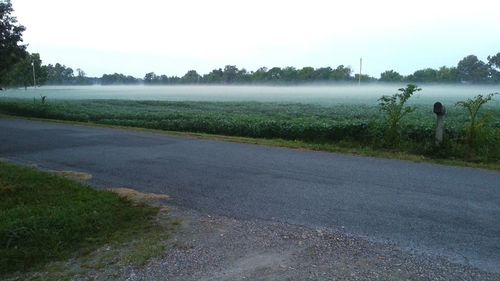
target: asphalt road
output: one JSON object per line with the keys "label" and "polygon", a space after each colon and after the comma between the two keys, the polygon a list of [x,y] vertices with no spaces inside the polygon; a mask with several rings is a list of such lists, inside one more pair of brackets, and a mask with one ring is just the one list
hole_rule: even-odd
{"label": "asphalt road", "polygon": [[453,261],[474,266],[487,271],[500,272],[500,173],[493,171],[335,154],[331,153],[313,152],[196,139],[114,129],[97,128],[15,119],[0,119],[0,157],[19,163],[32,164],[48,169],[83,171],[93,174],[92,184],[103,187],[131,187],[148,192],[164,193],[173,197],[172,203],[208,213],[231,216],[241,219],[258,219],[273,220],[343,232],[377,241],[389,241],[417,252],[433,255],[441,255]]}

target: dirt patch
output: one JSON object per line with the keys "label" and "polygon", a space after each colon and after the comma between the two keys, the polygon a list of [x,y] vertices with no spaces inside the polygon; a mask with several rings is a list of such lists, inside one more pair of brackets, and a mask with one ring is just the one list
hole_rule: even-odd
{"label": "dirt patch", "polygon": [[[88,173],[83,172],[69,171],[59,171],[51,170],[53,171],[48,171],[50,172],[63,177],[74,180],[79,181],[87,181],[91,179],[92,179],[92,175]],[[33,166],[33,168],[37,168],[37,166]]]}
{"label": "dirt patch", "polygon": [[161,201],[169,199],[168,195],[152,193],[143,193],[133,189],[129,188],[108,188],[108,190],[113,192],[119,195],[120,196],[136,202],[144,203],[149,202]]}
{"label": "dirt patch", "polygon": [[239,220],[222,216],[207,215],[193,210],[170,207],[172,218],[182,219],[182,224],[173,237],[167,253],[161,257],[154,259],[143,268],[129,267],[120,272],[119,280],[180,280],[184,281],[195,280],[203,281],[238,280],[420,280],[500,280],[500,275],[481,271],[472,267],[451,263],[443,258],[411,254],[392,244],[375,243],[322,229],[315,229],[282,223],[254,220]]}

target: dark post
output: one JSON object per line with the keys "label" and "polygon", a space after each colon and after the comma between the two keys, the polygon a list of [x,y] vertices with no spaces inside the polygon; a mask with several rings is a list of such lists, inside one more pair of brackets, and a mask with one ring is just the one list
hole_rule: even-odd
{"label": "dark post", "polygon": [[437,145],[441,144],[443,140],[444,124],[444,117],[446,113],[446,110],[443,104],[439,102],[436,102],[433,107],[433,112],[437,115],[437,119],[436,132],[435,141],[436,145]]}

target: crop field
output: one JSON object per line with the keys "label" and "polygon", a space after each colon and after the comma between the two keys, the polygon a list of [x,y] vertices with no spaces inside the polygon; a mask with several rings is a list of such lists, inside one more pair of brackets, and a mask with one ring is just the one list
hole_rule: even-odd
{"label": "crop field", "polygon": [[[176,101],[154,100],[108,99],[68,99],[64,96],[53,98],[48,94],[47,102],[42,105],[41,98],[18,98],[23,91],[0,98],[0,111],[10,114],[64,120],[155,129],[171,131],[194,132],[246,137],[275,139],[296,140],[318,143],[340,143],[344,145],[358,145],[384,148],[384,116],[378,107],[375,93],[383,88],[371,89],[368,94],[350,93],[355,96],[350,103],[343,95],[324,96],[320,97],[320,93],[326,94],[325,88],[321,88],[312,93],[316,100],[312,99],[308,102],[301,102],[295,98],[303,95],[288,94],[289,100],[283,98],[280,102],[253,97],[253,101],[240,97],[242,101]],[[447,105],[445,140],[448,145],[444,154],[438,157],[462,157],[464,148],[465,128],[468,121],[468,113],[462,108],[455,106],[456,101],[470,97],[479,91],[468,92],[461,88],[460,97],[438,93],[434,95],[421,93],[412,98],[410,104],[417,109],[404,118],[401,131],[402,143],[397,148],[408,152],[433,156],[434,152],[434,134],[436,117],[432,110],[432,105],[437,98]],[[500,158],[500,106],[498,100],[493,100],[482,109],[480,116],[489,116],[488,135],[481,147],[481,160],[496,161]],[[383,93],[389,95],[395,92],[394,85]],[[280,87],[266,87],[270,90],[278,91]],[[153,87],[152,91],[160,91]],[[247,91],[250,86],[242,90]]]}

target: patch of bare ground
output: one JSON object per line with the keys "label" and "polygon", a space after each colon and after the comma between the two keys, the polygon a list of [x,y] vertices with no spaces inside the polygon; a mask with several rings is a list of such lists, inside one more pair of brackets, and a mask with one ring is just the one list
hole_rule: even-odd
{"label": "patch of bare ground", "polygon": [[201,280],[205,281],[220,280],[500,280],[500,275],[481,271],[471,267],[449,262],[443,258],[411,254],[404,251],[395,245],[376,243],[338,233],[286,224],[261,221],[245,221],[219,216],[201,214],[195,211],[172,207],[170,215],[183,222],[169,243],[168,251],[162,256],[154,259],[144,267],[125,267],[116,278],[122,280]]}
{"label": "patch of bare ground", "polygon": [[142,203],[153,202],[165,200],[169,199],[168,195],[152,193],[144,193],[130,188],[126,188],[120,187],[122,188],[108,188],[108,190],[113,192],[115,193],[119,196],[131,200],[135,202]]}
{"label": "patch of bare ground", "polygon": [[88,173],[83,172],[71,171],[63,171],[51,170],[48,172],[51,172],[60,176],[70,179],[78,181],[87,181],[91,179],[92,179],[92,175]]}

